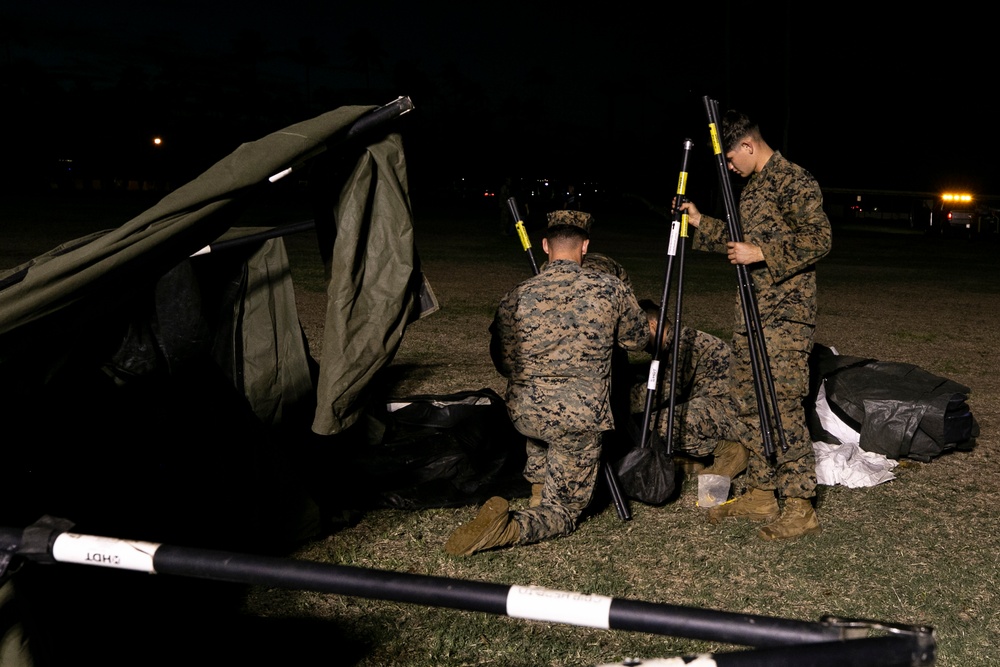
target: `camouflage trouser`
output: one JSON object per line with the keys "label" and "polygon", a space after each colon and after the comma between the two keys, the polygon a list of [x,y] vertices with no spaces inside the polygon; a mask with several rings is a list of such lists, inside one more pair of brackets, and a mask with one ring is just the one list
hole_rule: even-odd
{"label": "camouflage trouser", "polygon": [[731,365],[734,395],[741,417],[749,432],[748,438],[742,441],[750,453],[746,480],[750,486],[762,489],[777,489],[782,497],[810,498],[814,496],[816,484],[815,457],[803,404],[809,389],[808,357],[812,346],[814,326],[782,320],[765,327],[765,338],[781,422],[789,449],[783,453],[779,442],[775,441],[777,458],[774,466],[764,457],[762,437],[746,334],[734,335]]}
{"label": "camouflage trouser", "polygon": [[531,543],[573,532],[577,520],[593,496],[601,455],[601,433],[597,431],[583,432],[570,432],[544,424],[536,425],[523,418],[516,418],[514,424],[518,431],[527,437],[527,460],[524,471],[525,478],[532,484],[543,484],[542,500],[539,506],[514,512],[513,517],[520,527],[519,544]]}
{"label": "camouflage trouser", "polygon": [[[731,396],[696,396],[685,402],[674,404],[672,449],[696,457],[703,457],[713,454],[719,440],[743,441],[748,435],[737,408]],[[669,420],[669,404],[655,405],[655,410],[651,418],[661,439],[665,441]],[[632,413],[638,415],[645,413],[646,384],[633,386],[631,402]]]}
{"label": "camouflage trouser", "polygon": [[[697,457],[712,455],[719,440],[741,441],[747,436],[746,429],[739,418],[739,413],[730,397],[696,397],[684,403],[675,405],[673,425],[673,449]],[[657,429],[661,438],[666,438],[668,422],[668,409],[664,408],[657,416]]]}

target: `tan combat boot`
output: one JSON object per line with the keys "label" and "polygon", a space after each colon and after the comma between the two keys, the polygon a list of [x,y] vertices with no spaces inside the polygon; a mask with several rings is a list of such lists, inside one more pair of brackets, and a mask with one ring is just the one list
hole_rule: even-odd
{"label": "tan combat boot", "polygon": [[702,470],[699,474],[715,474],[725,476],[731,479],[742,472],[747,468],[749,457],[749,452],[742,444],[727,440],[720,440],[713,453],[713,461],[712,465]]}
{"label": "tan combat boot", "polygon": [[742,519],[753,521],[765,521],[778,519],[780,512],[773,490],[766,490],[750,488],[746,493],[732,500],[712,508],[708,510],[708,519],[710,523],[715,524],[725,518]]}
{"label": "tan combat boot", "polygon": [[542,500],[542,495],[544,484],[531,484],[531,495],[528,507],[536,507],[540,505]]}
{"label": "tan combat boot", "polygon": [[445,545],[445,551],[449,554],[467,556],[482,550],[514,544],[520,536],[520,526],[510,518],[508,501],[500,497],[493,497],[486,501],[472,521],[457,528],[451,535]]}
{"label": "tan combat boot", "polygon": [[780,518],[761,529],[757,534],[764,540],[792,539],[809,534],[819,533],[821,529],[818,519],[810,499],[798,498],[787,498]]}

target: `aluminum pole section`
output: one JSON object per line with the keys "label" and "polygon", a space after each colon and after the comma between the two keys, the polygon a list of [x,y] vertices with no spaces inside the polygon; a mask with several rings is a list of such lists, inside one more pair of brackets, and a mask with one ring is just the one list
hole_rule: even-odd
{"label": "aluminum pole section", "polygon": [[507,203],[511,215],[515,222],[515,228],[529,262],[533,275],[537,275],[539,271],[528,234],[517,204],[516,197],[512,196],[508,198]]}

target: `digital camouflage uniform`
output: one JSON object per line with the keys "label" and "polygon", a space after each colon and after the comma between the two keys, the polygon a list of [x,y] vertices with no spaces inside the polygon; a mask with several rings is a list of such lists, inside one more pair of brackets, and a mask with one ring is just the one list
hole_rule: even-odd
{"label": "digital camouflage uniform", "polygon": [[[630,414],[628,404],[632,381],[632,372],[628,350],[616,345],[612,350],[611,396],[613,419],[616,429],[612,432],[606,432],[603,444],[606,453],[610,452],[612,458],[620,456],[620,450],[628,448],[631,443],[628,437],[626,424]],[[583,257],[582,267],[593,270],[619,278],[631,292],[633,288],[629,276],[624,266],[614,259],[604,254],[587,252]],[[556,211],[548,215],[553,224],[564,223],[569,214],[577,220],[586,220],[584,224],[588,230],[591,218],[589,213]],[[543,271],[547,264],[542,264]]]}
{"label": "digital camouflage uniform", "polygon": [[630,279],[626,270],[621,264],[609,256],[598,253],[588,253],[583,258],[582,267],[618,277],[626,286],[629,290],[633,289]]}
{"label": "digital camouflage uniform", "polygon": [[[764,262],[748,266],[754,288],[779,406],[779,412],[789,449],[783,454],[778,443],[776,465],[772,467],[764,456],[745,326],[741,307],[738,301],[730,369],[734,398],[750,436],[742,441],[751,454],[747,473],[749,486],[760,489],[777,489],[782,497],[810,498],[815,495],[816,478],[814,453],[803,406],[809,387],[808,357],[812,347],[817,313],[815,262],[828,254],[832,241],[831,226],[823,209],[821,188],[809,172],[775,152],[760,172],[751,175],[740,196],[739,211],[744,241],[757,245],[763,252]],[[726,253],[727,227],[724,221],[704,215],[693,233],[692,248]]]}
{"label": "digital camouflage uniform", "polygon": [[[729,345],[719,338],[695,329],[682,327],[680,341],[680,355],[677,361],[678,373],[676,385],[672,443],[675,449],[697,457],[712,455],[719,440],[741,441],[748,435],[742,423],[732,393],[729,371],[731,349]],[[661,392],[652,417],[661,438],[666,438],[668,422],[671,365],[668,355],[663,355],[664,359],[660,366]],[[647,383],[644,377],[642,381],[632,387],[631,410],[633,414],[644,414],[647,392]]]}
{"label": "digital camouflage uniform", "polygon": [[599,466],[602,432],[613,428],[610,400],[610,378],[612,350],[616,343],[625,349],[642,350],[649,338],[646,316],[633,294],[619,278],[585,268],[570,259],[550,262],[541,273],[521,283],[501,300],[492,326],[494,358],[500,372],[508,378],[506,397],[508,411],[515,427],[528,438],[525,477],[531,484],[543,484],[541,505],[512,513],[520,529],[519,544],[529,543],[572,532],[577,520],[592,498]]}
{"label": "digital camouflage uniform", "polygon": [[[618,277],[631,291],[633,288],[630,279],[626,270],[621,264],[612,258],[604,254],[587,252],[583,258],[582,266],[587,269],[595,270],[604,273]],[[544,270],[547,266],[547,262],[542,264],[540,270]]]}

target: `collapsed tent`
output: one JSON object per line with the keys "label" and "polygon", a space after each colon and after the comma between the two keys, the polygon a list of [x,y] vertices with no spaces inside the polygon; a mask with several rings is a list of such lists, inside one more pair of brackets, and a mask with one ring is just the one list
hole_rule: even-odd
{"label": "collapsed tent", "polygon": [[[926,462],[948,451],[973,449],[979,433],[979,426],[967,403],[970,388],[952,380],[935,375],[913,364],[839,355],[831,348],[816,344],[811,359],[811,372],[814,400],[822,386],[829,409],[850,429],[857,433],[861,449],[895,459],[908,458]],[[824,428],[813,407],[808,413],[811,435],[815,441],[840,444],[842,440]]]}
{"label": "collapsed tent", "polygon": [[[316,520],[300,490],[280,483],[286,462],[275,447],[276,433],[292,431],[327,437],[345,431],[361,417],[373,377],[394,357],[408,322],[437,308],[416,257],[402,139],[391,122],[413,107],[406,97],[382,107],[344,107],[247,143],[125,225],[75,240],[0,275],[0,400],[8,428],[17,435],[6,446],[7,496],[3,512],[7,521],[34,520],[39,510],[85,519],[112,516],[142,536],[161,518],[191,528],[201,521],[205,538],[222,531],[232,534]],[[279,205],[289,197],[310,202],[313,218],[305,227],[313,228],[328,279],[322,362],[312,362],[296,313],[288,261],[278,229],[239,228],[241,217],[266,203]],[[286,508],[297,515],[296,520],[271,521]]]}

